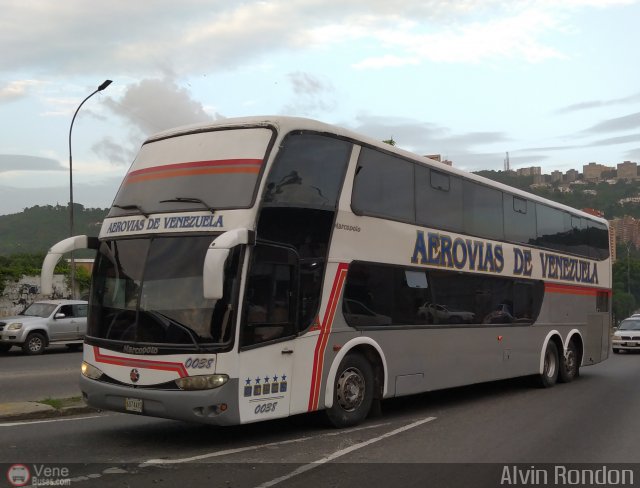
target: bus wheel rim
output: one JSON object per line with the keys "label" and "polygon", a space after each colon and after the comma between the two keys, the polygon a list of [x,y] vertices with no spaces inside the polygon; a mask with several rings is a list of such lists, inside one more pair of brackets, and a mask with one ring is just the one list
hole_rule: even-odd
{"label": "bus wheel rim", "polygon": [[354,411],[363,403],[366,387],[364,377],[358,369],[354,368],[349,368],[342,373],[337,383],[337,397],[339,405],[346,411]]}
{"label": "bus wheel rim", "polygon": [[556,356],[549,351],[545,354],[544,368],[546,373],[546,376],[550,378],[554,376],[557,365],[556,364]]}
{"label": "bus wheel rim", "polygon": [[566,356],[565,365],[567,371],[571,373],[572,373],[575,367],[576,358],[575,355],[574,351],[570,348],[567,352]]}

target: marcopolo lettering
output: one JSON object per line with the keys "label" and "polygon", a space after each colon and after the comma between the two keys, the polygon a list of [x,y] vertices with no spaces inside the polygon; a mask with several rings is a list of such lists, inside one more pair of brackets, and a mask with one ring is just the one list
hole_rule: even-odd
{"label": "marcopolo lettering", "polygon": [[473,271],[482,271],[496,273],[501,273],[504,268],[504,254],[502,245],[475,240],[459,238],[452,239],[450,235],[429,232],[425,240],[424,231],[418,230],[411,262],[415,264],[432,265],[445,268],[466,269]]}

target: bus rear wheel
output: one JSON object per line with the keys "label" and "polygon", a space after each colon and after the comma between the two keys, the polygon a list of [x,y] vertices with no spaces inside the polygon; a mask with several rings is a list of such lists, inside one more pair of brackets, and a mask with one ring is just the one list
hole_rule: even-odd
{"label": "bus rear wheel", "polygon": [[575,341],[571,340],[568,345],[566,352],[562,361],[561,361],[558,379],[561,383],[566,383],[570,382],[579,376],[580,359],[580,355],[577,347]]}
{"label": "bus rear wheel", "polygon": [[333,406],[325,411],[328,420],[334,427],[341,428],[352,426],[362,422],[370,411],[373,400],[374,380],[373,368],[367,359],[358,353],[345,355],[339,366],[334,382]]}
{"label": "bus rear wheel", "polygon": [[543,361],[543,371],[538,377],[538,383],[540,387],[545,388],[551,387],[555,385],[557,381],[559,373],[560,365],[558,349],[555,343],[551,339],[546,346]]}

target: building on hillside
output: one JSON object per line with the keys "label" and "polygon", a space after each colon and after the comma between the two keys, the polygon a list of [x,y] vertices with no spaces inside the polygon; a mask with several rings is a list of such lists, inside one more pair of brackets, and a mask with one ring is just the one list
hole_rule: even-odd
{"label": "building on hillside", "polygon": [[562,182],[563,180],[563,175],[561,171],[557,170],[556,170],[551,173],[551,181],[554,182]]}
{"label": "building on hillside", "polygon": [[583,171],[584,179],[588,181],[594,181],[592,182],[601,181],[603,172],[615,170],[616,169],[612,167],[608,167],[604,165],[592,162],[587,165],[583,165]]}
{"label": "building on hillside", "polygon": [[441,154],[433,154],[429,155],[424,155],[424,157],[428,158],[447,165],[452,167],[452,161],[449,160],[445,158],[444,157],[443,159]]}
{"label": "building on hillside", "polygon": [[526,168],[522,168],[516,169],[516,175],[519,176],[532,176],[541,175],[542,171],[541,167],[528,167]]}
{"label": "building on hillside", "polygon": [[638,179],[638,172],[637,163],[629,161],[625,161],[617,165],[617,180],[634,180]]}
{"label": "building on hillside", "polygon": [[627,215],[621,218],[616,218],[610,221],[611,233],[615,234],[617,241],[624,243],[631,243],[636,247],[640,247],[640,220],[634,218],[634,217]]}
{"label": "building on hillside", "polygon": [[578,171],[574,169],[569,169],[571,170],[566,171],[564,178],[564,182],[571,183],[577,181],[580,175]]}

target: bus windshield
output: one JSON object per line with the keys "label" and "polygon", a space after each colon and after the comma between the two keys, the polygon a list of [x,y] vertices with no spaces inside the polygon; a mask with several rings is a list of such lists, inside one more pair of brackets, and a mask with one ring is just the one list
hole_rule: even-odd
{"label": "bus windshield", "polygon": [[273,133],[271,129],[263,128],[239,128],[179,135],[144,144],[121,185],[109,214],[112,217],[128,214],[134,209],[139,213],[151,213],[209,209],[217,210],[250,207],[254,200],[259,177]]}
{"label": "bus windshield", "polygon": [[237,272],[231,270],[235,263],[237,270],[237,252],[228,259],[229,267],[225,276],[224,297],[218,301],[203,298],[202,269],[206,252],[215,235],[146,238],[106,241],[101,243],[96,260],[91,300],[91,310],[88,326],[88,337],[131,343],[139,343],[163,345],[191,345],[198,348],[202,345],[219,345],[228,343],[231,337],[232,319],[230,296],[232,284]]}

